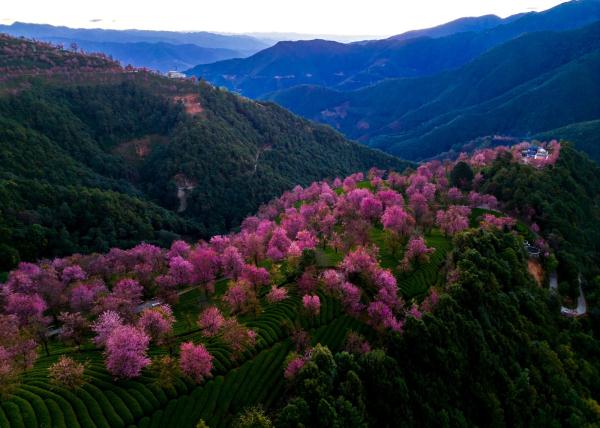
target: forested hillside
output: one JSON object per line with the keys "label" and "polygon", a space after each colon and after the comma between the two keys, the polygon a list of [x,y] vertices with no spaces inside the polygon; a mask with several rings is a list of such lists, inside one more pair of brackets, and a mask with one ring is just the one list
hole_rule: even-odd
{"label": "forested hillside", "polygon": [[579,122],[556,129],[550,130],[536,135],[533,137],[540,140],[557,139],[575,143],[577,148],[587,153],[593,159],[600,163],[600,119],[584,122]]}
{"label": "forested hillside", "polygon": [[[594,426],[600,419],[600,349],[598,337],[600,330],[599,167],[569,146],[552,142],[542,145],[548,157],[523,158],[523,150],[540,149],[527,143],[478,151],[447,162],[432,161],[401,173],[376,169],[296,188],[269,202],[244,221],[240,231],[191,244],[177,240],[168,249],[142,243],[129,250],[114,248],[104,254],[78,255],[20,264],[2,285],[0,355],[0,426],[163,427],[290,427],[495,426]],[[569,286],[581,282],[587,310],[575,318],[561,315],[561,306],[573,306]],[[547,288],[556,275],[567,287]],[[571,222],[582,225],[582,231],[573,232]]]}
{"label": "forested hillside", "polygon": [[347,141],[331,129],[302,120],[275,105],[255,103],[189,80],[175,81],[137,70],[124,69],[102,55],[89,56],[59,49],[50,45],[2,36],[0,40],[0,68],[3,72],[0,88],[0,172],[1,205],[0,270],[14,266],[17,261],[77,252],[104,251],[113,246],[128,247],[142,240],[164,245],[181,236],[198,237],[229,230],[261,204],[294,185],[376,166],[402,168],[405,162]]}

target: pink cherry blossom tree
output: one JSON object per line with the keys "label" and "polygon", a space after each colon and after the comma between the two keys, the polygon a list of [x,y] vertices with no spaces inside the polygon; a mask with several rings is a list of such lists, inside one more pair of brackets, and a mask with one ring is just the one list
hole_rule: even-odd
{"label": "pink cherry blossom tree", "polygon": [[275,261],[279,261],[284,259],[290,246],[291,242],[286,233],[284,229],[279,227],[274,230],[271,238],[269,241],[267,251],[267,256]]}
{"label": "pink cherry blossom tree", "polygon": [[169,260],[169,270],[168,274],[172,277],[177,285],[184,285],[192,283],[193,280],[194,268],[193,264],[189,261],[183,258],[182,256],[176,255]]}
{"label": "pink cherry blossom tree", "polygon": [[256,342],[256,333],[241,324],[234,318],[229,318],[224,323],[222,329],[222,339],[232,351],[232,357],[235,359],[239,358],[244,351],[254,346]]}
{"label": "pink cherry blossom tree", "polygon": [[203,344],[196,345],[192,342],[186,342],[181,344],[180,351],[180,364],[181,370],[198,384],[203,382],[207,378],[211,377],[211,373],[213,366],[213,356],[211,355]]}
{"label": "pink cherry blossom tree", "polygon": [[289,381],[293,380],[304,366],[306,363],[305,357],[301,356],[296,356],[289,361],[284,370],[284,378]]}
{"label": "pink cherry blossom tree", "polygon": [[401,207],[396,205],[394,205],[387,208],[381,218],[381,222],[385,230],[391,231],[393,233],[398,236],[408,236],[414,228],[415,224],[415,219]]}
{"label": "pink cherry blossom tree", "polygon": [[167,253],[167,258],[171,259],[177,256],[182,257],[187,257],[189,253],[191,248],[189,244],[184,241],[180,240],[175,240],[171,245],[170,249]]}
{"label": "pink cherry blossom tree", "polygon": [[79,348],[84,343],[85,337],[89,330],[89,323],[79,312],[72,313],[62,312],[58,318],[62,324],[59,336],[61,340],[69,344],[73,344]]}
{"label": "pink cherry blossom tree", "polygon": [[228,246],[223,252],[221,259],[221,264],[223,273],[227,278],[236,279],[239,277],[245,264],[243,258],[241,254],[237,248],[233,246]]}
{"label": "pink cherry blossom tree", "polygon": [[86,279],[87,275],[85,271],[78,265],[74,265],[65,267],[61,274],[61,278],[64,283],[69,283],[75,281],[80,281]]}
{"label": "pink cherry blossom tree", "polygon": [[256,289],[260,288],[262,286],[267,286],[270,282],[270,276],[268,271],[264,268],[249,264],[246,264],[242,269],[241,278],[245,280],[249,283]]}
{"label": "pink cherry blossom tree", "polygon": [[429,248],[426,244],[424,238],[421,236],[413,236],[408,242],[404,256],[400,264],[400,268],[405,271],[409,270],[411,266],[414,262],[421,263],[425,263],[429,260],[429,256],[435,251],[435,248]]}
{"label": "pink cherry blossom tree", "polygon": [[102,280],[94,280],[93,282],[76,284],[70,291],[69,298],[69,305],[72,310],[78,312],[87,312],[91,311],[96,300],[101,294],[107,294],[108,290]]}
{"label": "pink cherry blossom tree", "polygon": [[369,322],[377,331],[382,332],[386,330],[396,331],[402,331],[403,323],[397,320],[392,311],[386,304],[380,301],[373,301],[368,305],[367,311],[369,318]]}
{"label": "pink cherry blossom tree", "polygon": [[298,246],[301,251],[308,249],[308,250],[315,249],[318,243],[317,237],[311,232],[307,230],[302,230],[297,233],[296,237],[297,241],[296,241]]}
{"label": "pink cherry blossom tree", "polygon": [[391,271],[386,269],[377,269],[373,276],[373,281],[377,289],[376,299],[384,303],[393,310],[397,310],[402,306],[402,302],[399,297],[397,283],[396,279]]}
{"label": "pink cherry blossom tree", "polygon": [[95,344],[100,347],[104,347],[109,337],[115,329],[123,325],[123,321],[121,317],[117,312],[108,310],[102,313],[98,318],[91,326],[92,331],[97,334],[94,340]]}
{"label": "pink cherry blossom tree", "polygon": [[340,289],[341,299],[342,304],[344,308],[349,314],[357,317],[364,307],[364,306],[361,302],[361,289],[355,285],[349,282],[344,282]]}
{"label": "pink cherry blossom tree", "polygon": [[448,199],[452,202],[456,202],[460,201],[463,197],[462,193],[460,189],[456,187],[450,187],[452,188],[448,189],[447,195]]}
{"label": "pink cherry blossom tree", "polygon": [[105,362],[107,370],[114,376],[118,378],[128,379],[137,377],[141,374],[141,370],[152,362],[147,356],[148,346],[150,341],[150,337],[140,329],[136,327],[128,325],[123,325],[114,329],[110,334],[106,342],[105,357]]}
{"label": "pink cherry blossom tree", "polygon": [[471,211],[469,207],[454,205],[449,207],[446,211],[442,210],[438,210],[436,217],[436,224],[440,227],[441,231],[447,235],[453,235],[469,227],[469,216]]}
{"label": "pink cherry blossom tree", "polygon": [[241,313],[243,314],[251,312],[253,310],[258,310],[259,303],[254,288],[245,280],[242,279],[231,283],[223,297],[223,301],[227,303],[232,313]]}
{"label": "pink cherry blossom tree", "polygon": [[48,370],[48,375],[51,384],[69,389],[76,389],[82,386],[85,382],[84,371],[85,373],[85,365],[65,355],[62,355],[57,362],[51,365]]}
{"label": "pink cherry blossom tree", "polygon": [[378,191],[376,195],[382,203],[384,209],[395,205],[399,206],[403,206],[404,200],[401,194],[393,190],[389,189]]}
{"label": "pink cherry blossom tree", "polygon": [[129,320],[134,320],[136,308],[142,303],[143,286],[136,280],[128,278],[125,278],[118,281],[113,288],[112,292],[108,295],[102,298],[100,304],[101,309],[105,311],[109,310],[117,312],[123,317]]}
{"label": "pink cherry blossom tree", "polygon": [[219,257],[216,251],[209,247],[199,246],[192,251],[188,260],[194,265],[194,277],[195,281],[203,285],[205,291],[209,290],[213,287],[211,285],[215,279],[219,268]]}
{"label": "pink cherry blossom tree", "polygon": [[321,279],[325,287],[325,290],[331,294],[336,294],[339,290],[343,282],[343,276],[337,271],[333,269],[326,269],[321,275]]}
{"label": "pink cherry blossom tree", "polygon": [[206,337],[212,337],[216,335],[220,330],[224,324],[225,319],[218,308],[214,306],[212,306],[203,310],[200,315],[198,321],[198,325],[201,330],[201,334]]}
{"label": "pink cherry blossom tree", "polygon": [[302,294],[307,294],[315,292],[318,284],[317,273],[313,267],[309,267],[304,271],[300,277],[297,282],[298,287],[298,291]]}
{"label": "pink cherry blossom tree", "polygon": [[272,304],[285,300],[288,296],[288,292],[286,288],[273,285],[271,289],[267,295],[266,296],[267,301]]}
{"label": "pink cherry blossom tree", "polygon": [[168,337],[172,334],[173,324],[175,321],[171,307],[166,304],[162,304],[155,307],[144,309],[137,322],[137,326],[150,337],[151,341],[157,344],[161,344],[165,342]]}
{"label": "pink cherry blossom tree", "polygon": [[313,316],[317,316],[319,313],[321,304],[319,296],[315,295],[304,295],[302,299],[303,305],[307,312]]}
{"label": "pink cherry blossom tree", "polygon": [[382,214],[383,210],[383,205],[381,201],[372,196],[367,196],[361,200],[360,205],[360,214],[367,220],[372,221],[379,218]]}
{"label": "pink cherry blossom tree", "polygon": [[488,229],[493,229],[508,230],[514,227],[516,223],[516,220],[510,217],[498,217],[491,214],[484,214],[481,224],[482,227]]}

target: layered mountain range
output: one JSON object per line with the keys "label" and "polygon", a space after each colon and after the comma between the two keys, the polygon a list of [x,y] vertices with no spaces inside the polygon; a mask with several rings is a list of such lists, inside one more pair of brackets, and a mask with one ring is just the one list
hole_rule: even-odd
{"label": "layered mountain range", "polygon": [[[279,43],[248,58],[223,61],[193,68],[189,73],[253,98],[268,99],[310,119],[331,125],[353,139],[403,157],[417,160],[430,157],[480,137],[502,134],[515,138],[532,138],[543,132],[544,137],[563,137],[564,133],[551,133],[555,129],[599,119],[598,101],[599,85],[598,47],[600,4],[597,0],[570,1],[543,12],[520,14],[503,19],[492,16],[460,19],[434,28],[410,32],[386,39],[345,44],[322,40]],[[587,152],[595,156],[594,143],[570,133]]]}

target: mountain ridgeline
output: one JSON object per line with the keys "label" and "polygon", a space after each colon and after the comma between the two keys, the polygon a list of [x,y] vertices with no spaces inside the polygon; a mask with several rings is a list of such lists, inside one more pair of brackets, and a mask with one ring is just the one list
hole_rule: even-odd
{"label": "mountain ridgeline", "polygon": [[524,138],[572,124],[600,118],[600,41],[600,22],[580,29],[566,32],[541,32],[528,34],[490,50],[463,67],[433,76],[410,79],[391,79],[357,91],[345,92],[319,87],[305,85],[276,93],[269,98],[306,117],[329,124],[349,136],[370,145],[409,159],[426,158],[481,136],[501,134]]}
{"label": "mountain ridgeline", "polygon": [[0,193],[1,265],[4,270],[19,261],[75,252],[103,251],[114,245],[128,247],[142,240],[165,244],[181,236],[200,237],[229,230],[260,205],[285,190],[314,180],[367,169],[373,165],[403,169],[408,163],[348,141],[331,129],[299,118],[277,106],[243,99],[204,84],[166,79],[150,73],[125,71],[108,59],[60,50],[49,45],[3,36],[0,41],[4,79],[0,87]]}
{"label": "mountain ridgeline", "polygon": [[248,58],[227,60],[192,68],[186,72],[253,98],[261,98],[271,93],[304,84],[315,85],[343,91],[359,89],[390,78],[415,77],[432,75],[462,66],[492,48],[527,33],[547,30],[560,31],[579,28],[600,20],[600,2],[596,0],[584,0],[568,2],[543,12],[523,14],[502,20],[496,20],[484,17],[447,24],[431,29],[410,33],[387,39],[359,42],[347,44],[321,40],[290,42],[281,42]]}

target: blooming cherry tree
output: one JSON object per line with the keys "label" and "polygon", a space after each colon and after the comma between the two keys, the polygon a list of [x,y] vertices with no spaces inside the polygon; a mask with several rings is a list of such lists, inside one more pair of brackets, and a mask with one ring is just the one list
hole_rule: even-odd
{"label": "blooming cherry tree", "polygon": [[211,355],[203,344],[196,345],[192,342],[186,342],[181,344],[180,351],[180,364],[181,370],[198,384],[203,382],[207,378],[211,376],[213,356]]}
{"label": "blooming cherry tree", "polygon": [[199,317],[198,322],[198,326],[200,327],[202,335],[206,337],[210,337],[215,336],[219,332],[225,321],[225,319],[218,308],[214,306],[212,306],[203,310]]}
{"label": "blooming cherry tree", "polygon": [[148,346],[150,341],[150,337],[140,329],[136,327],[127,325],[122,325],[113,330],[106,341],[105,358],[106,367],[109,372],[117,378],[129,379],[137,377],[141,374],[141,370],[152,362],[147,356]]}
{"label": "blooming cherry tree", "polygon": [[319,296],[315,295],[304,295],[302,299],[303,305],[304,307],[311,315],[316,316],[319,314],[321,304]]}

